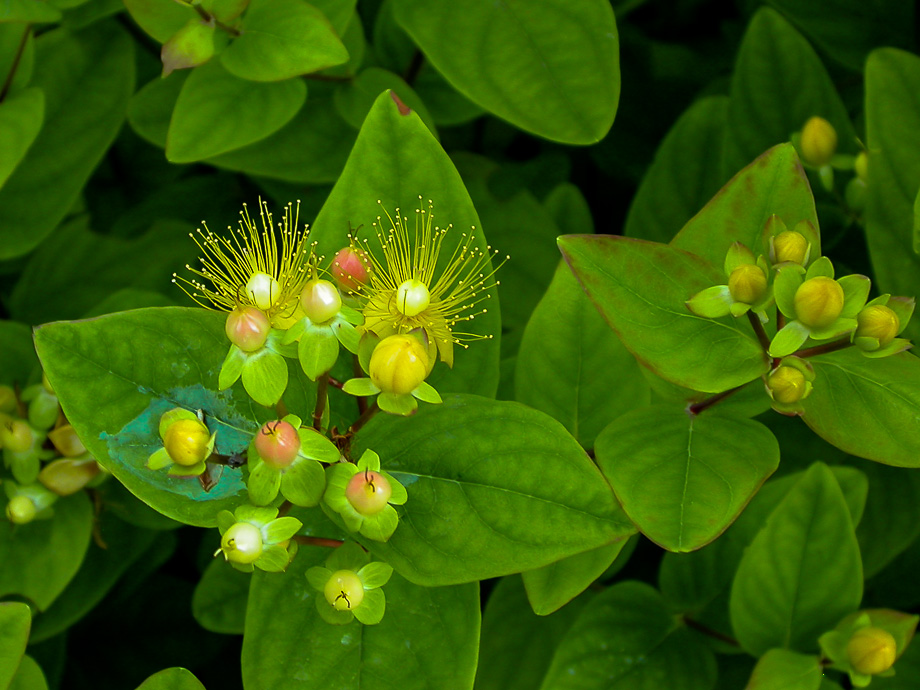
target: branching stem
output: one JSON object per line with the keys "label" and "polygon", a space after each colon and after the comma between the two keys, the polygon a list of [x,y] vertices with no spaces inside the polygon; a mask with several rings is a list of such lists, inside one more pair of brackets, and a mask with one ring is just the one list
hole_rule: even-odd
{"label": "branching stem", "polygon": [[300,535],[292,537],[292,540],[299,544],[303,545],[336,548],[345,543],[341,540],[329,538],[317,537]]}
{"label": "branching stem", "polygon": [[313,421],[312,426],[317,431],[321,431],[322,425],[322,419],[325,409],[327,398],[327,392],[329,381],[329,375],[328,372],[319,377],[317,381],[317,396],[315,408],[313,414]]}
{"label": "branching stem", "polygon": [[376,402],[369,406],[365,411],[350,427],[347,435],[352,436],[356,433],[374,416],[379,412],[379,408]]}
{"label": "branching stem", "polygon": [[683,619],[684,623],[689,627],[703,634],[733,646],[740,647],[740,645],[737,640],[724,634],[710,628],[684,615]]}
{"label": "branching stem", "polygon": [[696,416],[725,399],[732,395],[746,386],[748,384],[743,384],[734,388],[721,392],[694,404],[688,405],[687,412],[692,416]]}
{"label": "branching stem", "polygon": [[758,316],[749,310],[747,313],[748,318],[760,344],[765,352],[769,352],[770,340],[766,333]]}
{"label": "branching stem", "polygon": [[805,358],[812,357],[840,350],[850,347],[852,344],[849,338],[845,337],[835,341],[801,350],[795,353],[796,357]]}

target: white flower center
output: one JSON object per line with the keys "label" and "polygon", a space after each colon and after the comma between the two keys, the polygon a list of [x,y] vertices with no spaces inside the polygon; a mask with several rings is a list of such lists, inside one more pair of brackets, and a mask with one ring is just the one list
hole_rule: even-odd
{"label": "white flower center", "polygon": [[245,290],[255,306],[263,310],[268,310],[274,305],[280,293],[280,286],[276,279],[264,272],[254,272],[246,284]]}
{"label": "white flower center", "polygon": [[408,317],[412,317],[417,315],[427,309],[430,303],[430,293],[426,285],[422,282],[416,279],[410,279],[403,282],[397,289],[396,302],[397,311]]}

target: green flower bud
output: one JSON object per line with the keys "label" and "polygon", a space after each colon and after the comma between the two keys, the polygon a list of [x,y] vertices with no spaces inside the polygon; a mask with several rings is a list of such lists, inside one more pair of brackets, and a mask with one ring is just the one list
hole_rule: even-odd
{"label": "green flower bud", "polygon": [[870,305],[861,310],[857,316],[858,326],[854,337],[868,337],[878,339],[880,348],[888,345],[897,335],[900,329],[900,324],[897,314],[886,306],[880,305]]}
{"label": "green flower bud", "polygon": [[868,169],[869,159],[868,155],[865,151],[861,151],[857,156],[854,162],[854,169],[859,180],[860,180],[864,183],[868,183]]}
{"label": "green flower bud", "polygon": [[168,76],[173,70],[194,67],[205,63],[213,57],[215,50],[215,24],[213,20],[206,22],[196,18],[191,20],[164,43],[161,49],[161,58],[163,65],[163,77]]}
{"label": "green flower bud", "polygon": [[209,446],[210,434],[206,426],[196,419],[180,419],[175,421],[169,426],[164,435],[164,446],[171,459],[178,465],[191,467],[205,460],[210,454]]}
{"label": "green flower bud", "polygon": [[289,422],[282,420],[276,420],[265,423],[256,435],[254,441],[256,450],[264,462],[277,469],[282,469],[291,465],[298,455],[301,447],[301,441],[297,431]]}
{"label": "green flower bud", "polygon": [[365,516],[376,515],[386,507],[392,493],[392,488],[387,478],[377,472],[366,469],[354,475],[346,488],[346,496],[348,500],[358,513]]}
{"label": "green flower bud", "polygon": [[396,309],[402,314],[408,317],[415,317],[429,307],[430,301],[430,293],[428,288],[422,281],[415,279],[409,279],[401,283],[398,287],[396,297]]}
{"label": "green flower bud", "polygon": [[734,301],[746,304],[753,304],[762,298],[767,288],[767,278],[764,272],[759,266],[752,264],[743,264],[734,268],[729,277],[729,291]]}
{"label": "green flower bud", "polygon": [[48,433],[48,437],[61,455],[70,458],[75,458],[86,454],[86,449],[71,425],[67,424],[53,430]]}
{"label": "green flower bud", "polygon": [[810,165],[817,167],[822,167],[828,164],[836,151],[838,143],[836,129],[826,120],[817,116],[809,119],[805,124],[801,133],[800,147],[803,160]]}
{"label": "green flower bud", "polygon": [[852,635],[846,645],[846,652],[848,660],[853,669],[863,674],[870,675],[875,675],[885,672],[894,664],[897,654],[897,647],[896,642],[892,635],[886,630],[870,626],[858,629]]}
{"label": "green flower bud", "polygon": [[835,280],[824,276],[820,276],[805,281],[797,290],[794,296],[794,306],[797,319],[806,326],[812,328],[824,328],[832,324],[840,317],[844,304],[844,295],[843,290]]}
{"label": "green flower bud", "polygon": [[274,306],[280,296],[281,288],[277,280],[269,274],[262,272],[254,272],[247,282],[244,289],[246,294],[255,306],[264,311],[268,310]]}
{"label": "green flower bud", "polygon": [[73,494],[82,489],[99,474],[99,467],[95,460],[89,459],[60,458],[51,462],[42,469],[38,478],[43,485],[59,496],[67,496]]}
{"label": "green flower bud", "polygon": [[314,323],[323,323],[329,321],[339,313],[342,305],[342,299],[336,287],[329,281],[317,279],[313,279],[306,284],[301,294],[301,305],[306,316]]}
{"label": "green flower bud", "polygon": [[237,522],[224,533],[221,540],[221,548],[226,560],[243,565],[251,564],[259,558],[263,550],[263,536],[260,528],[248,522]]}
{"label": "green flower bud", "polygon": [[383,339],[374,349],[369,366],[369,374],[374,385],[383,392],[397,394],[409,394],[419,386],[427,377],[429,360],[427,351],[417,338],[407,335],[394,335]]}
{"label": "green flower bud", "polygon": [[31,522],[35,517],[38,511],[34,503],[28,496],[22,495],[16,495],[8,503],[6,509],[6,516],[11,523],[22,525]]}
{"label": "green flower bud", "polygon": [[806,380],[804,375],[799,369],[789,366],[780,366],[767,378],[767,385],[775,401],[785,404],[789,404],[797,402],[803,398],[806,390]]}
{"label": "green flower bud", "polygon": [[0,445],[5,449],[15,453],[24,452],[31,448],[35,439],[34,432],[30,425],[23,420],[10,418],[0,425]]}
{"label": "green flower bud", "polygon": [[356,573],[350,570],[340,570],[333,573],[324,588],[324,594],[326,601],[338,611],[349,611],[360,605],[364,598],[365,592],[363,583]]}
{"label": "green flower bud", "polygon": [[360,249],[347,247],[338,251],[332,260],[331,271],[332,275],[342,288],[349,292],[355,292],[359,287],[367,284],[370,277],[370,263],[365,252]]}
{"label": "green flower bud", "polygon": [[773,239],[773,247],[775,259],[775,263],[791,262],[803,265],[806,259],[809,247],[806,238],[799,232],[789,230],[782,232]]}
{"label": "green flower bud", "polygon": [[262,311],[254,307],[240,306],[229,313],[225,325],[225,331],[228,338],[232,343],[245,352],[252,352],[260,349],[264,346],[271,328],[271,324],[266,314]]}

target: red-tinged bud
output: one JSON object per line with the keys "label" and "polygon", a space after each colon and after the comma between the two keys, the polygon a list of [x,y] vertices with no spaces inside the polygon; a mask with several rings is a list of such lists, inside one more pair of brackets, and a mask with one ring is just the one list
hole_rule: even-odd
{"label": "red-tinged bud", "polygon": [[301,446],[300,438],[296,429],[289,422],[280,420],[266,422],[256,435],[254,442],[256,450],[263,461],[276,468],[281,469],[289,467],[297,456]]}
{"label": "red-tinged bud", "polygon": [[797,290],[794,297],[794,306],[797,319],[807,327],[816,328],[824,328],[832,324],[840,317],[844,304],[844,293],[840,285],[834,280],[827,277],[820,276],[805,281]]}
{"label": "red-tinged bud", "polygon": [[370,263],[365,252],[357,248],[347,247],[338,251],[332,261],[331,270],[332,275],[342,288],[349,292],[355,292],[359,287],[368,284],[370,269]]}
{"label": "red-tinged bud", "polygon": [[254,307],[238,307],[228,314],[225,326],[225,331],[230,341],[245,352],[253,352],[263,347],[266,341],[271,328],[270,321],[264,312]]}
{"label": "red-tinged bud", "polygon": [[342,300],[338,290],[331,282],[314,278],[305,285],[301,294],[301,305],[306,316],[314,323],[323,323],[328,321],[338,314],[341,308]]}
{"label": "red-tinged bud", "polygon": [[194,67],[205,63],[213,57],[215,50],[215,24],[213,20],[207,22],[197,18],[191,20],[164,43],[161,49],[161,58],[163,65],[163,77],[167,76],[174,70]]}
{"label": "red-tinged bud", "polygon": [[364,586],[361,580],[355,572],[350,570],[340,570],[333,573],[324,588],[324,595],[328,603],[339,611],[350,611],[360,605],[364,598]]}
{"label": "red-tinged bud", "polygon": [[365,516],[376,515],[386,507],[392,493],[392,488],[387,478],[377,472],[369,470],[360,471],[353,476],[346,488],[346,496],[348,500],[358,513]]}

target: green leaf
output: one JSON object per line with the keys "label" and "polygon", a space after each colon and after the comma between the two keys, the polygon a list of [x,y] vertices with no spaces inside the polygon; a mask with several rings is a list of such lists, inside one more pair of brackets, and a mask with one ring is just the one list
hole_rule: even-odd
{"label": "green leaf", "polygon": [[532,610],[520,578],[516,576],[501,578],[490,594],[483,614],[481,648],[475,686],[476,690],[533,690],[539,688],[557,646],[578,615],[591,600],[593,593],[587,593],[551,615],[538,617]]}
{"label": "green leaf", "polygon": [[821,684],[823,668],[818,657],[813,655],[805,655],[783,649],[772,649],[765,653],[758,662],[745,690],[817,690]]}
{"label": "green leaf", "polygon": [[804,652],[817,651],[817,637],[823,632],[834,627],[841,618],[858,607],[862,597],[863,581],[861,560],[850,514],[839,485],[827,466],[819,462],[813,465],[781,501],[766,524],[744,553],[734,579],[730,607],[732,625],[741,646],[756,657],[776,646]]}
{"label": "green leaf", "polygon": [[322,12],[331,24],[336,33],[340,36],[344,34],[352,19],[355,15],[356,0],[313,0],[312,5],[322,11]]}
{"label": "green leaf", "polygon": [[[195,256],[195,245],[188,241],[189,225],[174,221],[158,221],[144,235],[130,240],[94,233],[89,229],[87,216],[80,216],[61,226],[42,246],[42,250],[31,256],[9,299],[9,309],[15,317],[37,324],[57,319],[81,318],[120,288],[127,287],[156,289],[168,286],[167,278],[175,268],[191,261]],[[87,275],[93,275],[92,282],[85,279]]]}
{"label": "green leaf", "polygon": [[141,88],[130,99],[127,111],[128,122],[137,134],[145,140],[161,148],[165,148],[171,117],[180,93],[191,72],[187,70],[175,71],[167,77],[156,77]]}
{"label": "green leaf", "polygon": [[4,184],[23,158],[40,131],[44,116],[44,93],[38,88],[27,88],[6,98],[0,105],[0,188]]}
{"label": "green leaf", "polygon": [[265,82],[285,80],[346,62],[349,54],[325,16],[316,7],[301,0],[253,0],[243,19],[241,35],[234,39],[219,58],[228,72],[242,79]]}
{"label": "green leaf", "polygon": [[356,436],[353,454],[372,447],[384,460],[383,467],[406,488],[409,498],[401,510],[400,525],[387,543],[361,541],[376,555],[412,581],[432,586],[470,581],[536,568],[570,555],[615,542],[633,531],[599,471],[561,425],[543,414],[516,403],[498,402],[472,396],[449,396],[442,405],[422,406],[411,420],[377,416]]}
{"label": "green leaf", "polygon": [[[792,134],[800,129],[811,116],[820,116],[829,121],[838,133],[839,151],[853,154],[857,152],[856,136],[845,107],[821,61],[809,44],[781,15],[769,8],[761,8],[751,20],[741,45],[733,73],[726,125],[726,140],[723,160],[726,172],[730,174],[742,167],[773,145],[789,141]],[[784,217],[790,229],[801,218],[791,221]]]}
{"label": "green leaf", "polygon": [[311,85],[311,97],[291,122],[270,137],[249,146],[212,158],[208,162],[219,167],[290,182],[312,184],[329,183],[337,181],[354,142],[354,131],[336,113],[331,97],[316,98],[317,88]]}
{"label": "green leaf", "polygon": [[424,103],[410,86],[398,75],[378,67],[371,67],[362,71],[355,79],[336,90],[334,100],[337,110],[348,123],[356,129],[360,129],[368,113],[379,95],[389,89],[396,93],[404,104],[416,112],[435,137],[437,137],[436,127]]}
{"label": "green leaf", "polygon": [[156,430],[159,418],[165,412],[176,407],[203,411],[212,432],[217,431],[216,451],[227,455],[244,452],[260,421],[265,421],[271,413],[257,406],[237,386],[225,393],[216,393],[219,364],[226,348],[223,314],[202,309],[176,308],[142,309],[79,322],[61,322],[39,327],[34,335],[39,356],[69,420],[92,455],[142,500],[166,515],[187,524],[214,526],[219,510],[231,510],[248,499],[239,469],[216,468],[217,484],[207,493],[197,479],[168,477],[165,472],[153,472],[144,467],[148,456],[163,445]]}
{"label": "green leaf", "polygon": [[552,283],[531,317],[524,332],[516,364],[515,396],[518,401],[548,414],[563,424],[584,447],[592,448],[596,437],[608,422],[634,407],[649,404],[650,389],[635,360],[623,346],[586,296],[568,266],[561,263]]}
{"label": "green leaf", "polygon": [[620,92],[619,47],[615,19],[610,5],[602,0],[590,0],[574,4],[560,0],[512,1],[497,4],[486,0],[470,0],[460,5],[447,0],[396,0],[396,19],[435,66],[456,89],[470,100],[525,131],[557,141],[573,144],[592,144],[603,138],[613,122]]}
{"label": "green leaf", "polygon": [[11,0],[5,3],[0,15],[0,22],[52,23],[61,19],[60,9],[40,0]]}
{"label": "green leaf", "polygon": [[339,342],[331,328],[317,327],[310,327],[301,337],[298,347],[298,357],[303,371],[310,379],[315,381],[319,376],[328,372],[334,365],[339,353]]}
{"label": "green leaf", "polygon": [[[435,222],[442,227],[452,224],[454,230],[444,236],[436,275],[440,275],[461,239],[461,234],[477,228],[473,246],[486,253],[488,244],[481,230],[481,224],[461,179],[447,155],[415,113],[403,114],[390,94],[381,94],[366,119],[345,169],[316,219],[310,237],[317,242],[317,253],[331,256],[348,242],[349,228],[363,227],[357,236],[370,238],[372,248],[377,241],[371,225],[384,209],[393,210],[399,206],[407,215],[419,202],[419,197],[432,200]],[[460,391],[493,396],[497,386],[500,345],[496,338],[471,343],[469,350],[456,348],[454,368],[436,367],[429,381],[441,394]],[[499,335],[501,327],[500,310],[494,291],[487,311],[464,325],[465,331],[486,336]]]}
{"label": "green leaf", "polygon": [[395,574],[381,591],[386,595],[386,612],[380,624],[365,626],[356,621],[341,625],[330,625],[320,617],[313,600],[324,597],[307,582],[304,570],[323,563],[329,551],[305,546],[284,574],[254,574],[242,650],[242,675],[246,687],[312,690],[318,687],[338,687],[359,690],[412,690],[469,688],[476,668],[480,617],[477,584],[428,589],[413,585]]}
{"label": "green leaf", "polygon": [[137,529],[118,519],[109,511],[103,511],[97,518],[96,528],[98,537],[106,543],[104,549],[95,544],[89,546],[79,570],[61,594],[47,610],[36,615],[29,638],[32,645],[61,633],[78,621],[103,600],[127,569],[146,553],[152,545],[157,533],[149,530]]}
{"label": "green leaf", "polygon": [[[716,266],[722,267],[727,251],[734,241],[740,242],[757,254],[767,254],[767,248],[762,246],[761,238],[766,221],[775,213],[791,228],[801,220],[809,220],[817,229],[818,223],[811,188],[792,144],[780,144],[767,151],[734,176],[681,230],[671,243],[675,247],[698,254]],[[812,246],[812,256],[820,255],[820,247]]]}
{"label": "green leaf", "polygon": [[280,129],[294,117],[306,101],[307,87],[303,79],[290,79],[276,83],[252,83],[229,73],[216,59],[194,69],[182,87],[172,114],[166,142],[166,158],[175,163],[193,162],[234,150],[264,139]]}
{"label": "green leaf", "polygon": [[29,606],[23,603],[15,602],[0,602],[0,687],[7,688],[15,675],[22,659],[28,642],[31,623],[31,612]]}
{"label": "green leaf", "polygon": [[277,353],[264,348],[249,357],[243,366],[242,377],[243,386],[248,394],[258,403],[267,407],[275,405],[281,398],[287,386],[289,375],[288,367],[284,357]]}
{"label": "green leaf", "polygon": [[597,462],[614,489],[618,500],[629,517],[648,538],[669,551],[693,551],[717,538],[737,516],[766,479],[779,465],[779,446],[771,431],[756,421],[704,414],[692,417],[684,410],[665,405],[656,405],[629,412],[612,422],[597,439],[596,450]]}
{"label": "green leaf", "polygon": [[16,566],[0,568],[0,596],[18,594],[31,600],[40,611],[45,611],[60,594],[78,571],[89,543],[93,520],[92,507],[86,494],[82,492],[55,502],[53,519],[38,520],[16,529],[0,529],[0,562]]}
{"label": "green leaf", "polygon": [[14,321],[0,320],[0,384],[10,385],[18,384],[21,388],[25,388],[30,375],[38,363],[31,340],[31,332],[28,326]]}
{"label": "green leaf", "polygon": [[725,134],[725,124],[728,98],[724,96],[709,96],[696,101],[680,117],[663,140],[631,203],[623,234],[657,242],[669,242],[675,235],[718,191],[724,179],[721,167],[721,151]]}
{"label": "green leaf", "polygon": [[909,3],[891,2],[867,3],[862,0],[823,0],[818,3],[803,3],[796,0],[767,0],[770,4],[780,11],[822,50],[854,71],[860,71],[864,68],[866,55],[874,47],[882,45],[910,48],[913,44],[911,29],[916,9]]}
{"label": "green leaf", "polygon": [[198,15],[190,5],[177,3],[173,0],[124,0],[124,4],[130,15],[144,31],[160,43],[165,43],[191,19]]}
{"label": "green leaf", "polygon": [[0,191],[0,260],[28,253],[57,226],[73,205],[90,175],[115,138],[124,119],[126,105],[134,87],[134,67],[133,44],[126,32],[114,23],[102,22],[75,35],[59,28],[36,39],[36,61],[32,85],[41,88],[45,96],[45,124],[23,159]]}
{"label": "green leaf", "polygon": [[43,672],[39,664],[30,656],[24,655],[15,676],[12,682],[9,686],[8,690],[48,690],[48,685]]}
{"label": "green leaf", "polygon": [[811,359],[816,375],[813,392],[803,403],[805,421],[819,436],[848,453],[898,467],[920,467],[920,438],[916,433],[916,421],[920,413],[920,360],[907,352],[880,359],[866,359],[854,348]]}
{"label": "green leaf", "polygon": [[315,506],[319,504],[325,487],[325,475],[322,467],[317,461],[300,459],[286,470],[282,478],[282,493],[286,499],[299,506]]}
{"label": "green leaf", "polygon": [[[866,63],[866,96],[865,111],[868,148],[870,152],[870,179],[868,184],[865,215],[867,239],[878,291],[897,295],[914,296],[920,293],[920,256],[912,251],[912,225],[915,196],[920,185],[920,101],[917,96],[920,91],[920,56],[888,48],[872,51]],[[920,338],[920,326],[915,318],[904,335],[916,341]]]}
{"label": "green leaf", "polygon": [[616,584],[598,595],[577,619],[560,643],[541,687],[545,690],[587,690],[596,688],[635,689],[657,687],[663,678],[673,690],[709,690],[715,683],[717,672],[714,654],[701,639],[682,626],[676,627],[673,619],[659,593],[648,585],[633,580]]}
{"label": "green leaf", "polygon": [[528,599],[535,613],[542,616],[555,612],[570,602],[608,570],[630,540],[625,538],[620,541],[565,558],[540,568],[522,573]]}
{"label": "green leaf", "polygon": [[197,622],[205,629],[217,633],[239,635],[243,634],[251,575],[234,569],[221,558],[215,558],[208,566],[196,586],[192,600],[192,612]]}
{"label": "green leaf", "polygon": [[[706,392],[721,392],[754,379],[770,369],[765,354],[758,343],[739,329],[736,323],[702,318],[692,314],[684,302],[701,290],[725,280],[715,268],[699,257],[671,246],[615,236],[585,236],[573,235],[559,238],[560,249],[585,290],[629,351],[656,374],[674,383]],[[742,326],[749,330],[745,319]]]}
{"label": "green leaf", "polygon": [[180,667],[174,667],[160,671],[146,679],[136,690],[204,690],[204,687],[198,679],[189,671]]}

